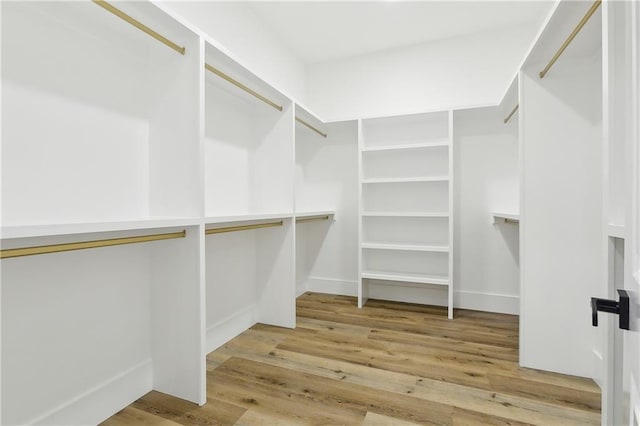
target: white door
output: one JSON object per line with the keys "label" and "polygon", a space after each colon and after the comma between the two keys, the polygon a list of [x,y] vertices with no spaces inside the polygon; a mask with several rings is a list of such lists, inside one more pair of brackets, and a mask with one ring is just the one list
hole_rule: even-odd
{"label": "white door", "polygon": [[628,425],[640,425],[640,4],[632,1],[632,74],[633,78],[632,97],[632,114],[633,120],[632,143],[632,171],[631,175],[632,199],[630,215],[631,228],[629,245],[631,250],[631,270],[625,277],[624,287],[628,290],[630,297],[630,331],[623,331],[623,365],[622,369],[623,381],[623,386],[628,382]]}
{"label": "white door", "polygon": [[[621,219],[623,230],[616,238],[608,238],[609,247],[607,259],[609,272],[607,287],[602,291],[611,299],[619,300],[617,289],[625,289],[629,297],[629,330],[620,330],[618,317],[600,313],[603,342],[602,353],[604,364],[602,381],[603,403],[602,425],[625,425],[640,426],[640,5],[637,1],[629,2],[608,1],[604,3],[604,21],[608,29],[604,55],[605,63],[605,101],[603,113],[605,117],[605,133],[608,149],[607,185],[609,205],[608,216],[609,224]],[[608,230],[606,235],[613,236],[613,230]],[[611,199],[618,199],[617,203],[611,203]]]}

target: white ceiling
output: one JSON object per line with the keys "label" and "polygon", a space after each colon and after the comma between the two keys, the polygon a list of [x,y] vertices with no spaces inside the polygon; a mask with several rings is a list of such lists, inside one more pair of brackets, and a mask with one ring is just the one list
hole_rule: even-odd
{"label": "white ceiling", "polygon": [[452,1],[388,1],[377,1],[340,2],[334,1],[251,1],[248,5],[274,36],[305,64],[310,64],[442,39],[466,35],[511,26],[530,24],[541,25],[554,2],[548,1]]}

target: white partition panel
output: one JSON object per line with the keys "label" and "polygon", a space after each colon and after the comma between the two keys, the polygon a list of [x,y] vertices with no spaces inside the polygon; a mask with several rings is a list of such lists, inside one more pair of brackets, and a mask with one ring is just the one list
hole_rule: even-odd
{"label": "white partition panel", "polygon": [[590,4],[568,2],[559,8],[541,46],[529,61],[521,74],[522,175],[521,228],[521,326],[520,362],[523,366],[588,377],[592,376],[595,329],[591,326],[589,300],[606,278],[602,260],[605,253],[602,241],[602,131],[601,126],[602,84],[600,46],[600,11],[594,15],[571,46],[542,80],[538,74],[565,37],[585,13]]}

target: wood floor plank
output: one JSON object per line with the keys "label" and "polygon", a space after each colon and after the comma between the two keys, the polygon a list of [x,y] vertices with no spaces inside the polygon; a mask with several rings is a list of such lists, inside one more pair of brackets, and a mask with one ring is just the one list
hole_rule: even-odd
{"label": "wood floor plank", "polygon": [[154,414],[139,409],[132,406],[128,406],[101,424],[101,426],[177,426],[181,424],[168,419],[164,419]]}
{"label": "wood floor plank", "polygon": [[374,390],[364,386],[328,379],[324,377],[305,373],[301,373],[284,368],[238,358],[231,358],[217,369],[216,373],[221,373],[245,380],[257,388],[266,388],[269,395],[277,392],[286,393],[288,399],[303,400],[317,404],[316,412],[323,411],[329,408],[345,410],[358,414],[363,418],[369,410],[392,417],[423,424],[444,425],[451,425],[452,408],[447,405],[426,401],[407,395],[395,394],[380,390]]}
{"label": "wood floor plank", "polygon": [[362,424],[364,426],[414,426],[419,425],[416,423],[409,422],[398,419],[386,416],[371,412],[368,412]]}
{"label": "wood floor plank", "polygon": [[516,316],[456,309],[454,321],[446,319],[446,308],[382,301],[370,300],[363,309],[358,309],[354,297],[307,293],[297,299],[297,328],[289,329],[257,324],[207,356],[207,382],[208,404],[202,407],[155,392],[149,394],[108,420],[110,426],[137,424],[181,425],[210,424],[264,425],[339,424],[351,425],[381,424],[527,425],[600,425],[600,390],[592,380],[518,367],[518,320]]}
{"label": "wood floor plank", "polygon": [[166,419],[184,425],[199,426],[212,426],[232,424],[240,418],[246,410],[242,407],[214,399],[208,399],[207,404],[201,407],[196,404],[153,391],[134,402],[133,407],[154,415],[159,419]]}

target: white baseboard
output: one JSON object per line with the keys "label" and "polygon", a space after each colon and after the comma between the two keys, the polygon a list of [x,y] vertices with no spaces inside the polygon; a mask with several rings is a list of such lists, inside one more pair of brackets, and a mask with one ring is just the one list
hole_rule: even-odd
{"label": "white baseboard", "polygon": [[[448,300],[447,292],[445,287],[406,283],[379,281],[369,281],[369,298],[411,303],[426,304],[440,306],[447,306]],[[518,315],[520,307],[519,297],[510,295],[464,291],[454,291],[454,307],[458,308]],[[344,280],[315,277],[309,277],[304,284],[298,286],[298,296],[305,291],[352,296],[357,296],[357,281]]]}
{"label": "white baseboard", "polygon": [[253,304],[207,327],[206,348],[208,354],[256,324],[256,314],[257,306]]}
{"label": "white baseboard", "polygon": [[519,315],[520,307],[520,300],[519,296],[490,293],[486,293],[465,291],[454,291],[454,307],[464,309]]}
{"label": "white baseboard", "polygon": [[342,280],[338,279],[315,277],[309,277],[305,283],[305,291],[308,291],[321,293],[341,295],[352,296],[357,296],[358,292],[357,281]]}
{"label": "white baseboard", "polygon": [[26,424],[41,425],[79,425],[98,424],[152,390],[153,386],[152,367],[152,360],[148,359],[93,387],[74,398],[43,414],[31,420]]}

